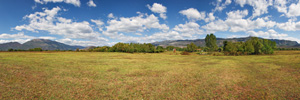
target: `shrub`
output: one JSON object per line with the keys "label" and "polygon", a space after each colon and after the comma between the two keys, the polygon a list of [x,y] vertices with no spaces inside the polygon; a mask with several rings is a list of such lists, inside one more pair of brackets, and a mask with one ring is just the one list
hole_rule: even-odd
{"label": "shrub", "polygon": [[181,55],[190,55],[190,53],[185,51],[181,52]]}
{"label": "shrub", "polygon": [[10,50],[10,52],[15,50],[13,49],[8,49],[9,52]]}
{"label": "shrub", "polygon": [[224,56],[224,53],[218,52],[213,52],[212,55],[215,56]]}

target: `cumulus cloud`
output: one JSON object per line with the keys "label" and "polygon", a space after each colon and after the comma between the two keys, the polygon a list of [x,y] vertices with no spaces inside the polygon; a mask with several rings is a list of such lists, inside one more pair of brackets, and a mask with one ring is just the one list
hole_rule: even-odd
{"label": "cumulus cloud", "polygon": [[256,29],[267,28],[271,28],[275,26],[276,24],[276,22],[272,21],[265,21],[265,20],[261,18],[257,18],[256,20],[242,19],[228,19],[225,21],[228,26],[230,27],[230,31],[232,32],[236,32],[245,31]]}
{"label": "cumulus cloud", "polygon": [[285,0],[275,0],[274,2],[274,6],[277,10],[278,12],[287,13],[287,5],[286,7],[287,1]]}
{"label": "cumulus cloud", "polygon": [[81,5],[80,0],[33,0],[37,3],[43,4],[47,4],[49,2],[55,3],[59,3],[63,2],[68,4],[72,4],[78,7],[80,7],[80,3]]}
{"label": "cumulus cloud", "polygon": [[209,13],[207,19],[206,17],[205,22],[214,21],[216,19],[213,13]]}
{"label": "cumulus cloud", "polygon": [[234,1],[242,7],[247,4],[253,7],[253,13],[252,18],[254,18],[262,15],[263,14],[269,13],[268,12],[268,7],[273,5],[273,0],[236,0]]}
{"label": "cumulus cloud", "polygon": [[102,20],[97,20],[91,19],[91,22],[95,23],[98,27],[99,31],[103,31],[103,29],[102,25],[104,25],[104,22],[100,21]]}
{"label": "cumulus cloud", "polygon": [[226,8],[226,6],[231,4],[232,2],[232,0],[227,0],[223,3],[222,4],[222,0],[217,0],[216,6],[214,10],[212,11],[221,11]]}
{"label": "cumulus cloud", "polygon": [[227,15],[227,19],[241,19],[248,15],[248,10],[239,11],[241,10],[237,10],[235,11],[231,11],[226,13]]}
{"label": "cumulus cloud", "polygon": [[250,19],[244,19],[244,17],[248,15],[248,10],[242,10],[244,11],[236,10],[238,11],[233,11],[225,13],[227,14],[227,18],[224,20],[219,19],[219,20],[211,22],[202,27],[203,28],[207,30],[209,32],[225,31],[229,30],[231,32],[236,32],[247,31],[256,29],[267,28],[271,28],[275,26],[277,22],[271,21],[267,18],[258,18],[254,20]]}
{"label": "cumulus cloud", "polygon": [[188,8],[190,9],[183,10],[182,9],[179,13],[186,16],[188,19],[193,21],[200,20],[204,20],[206,16],[206,14],[203,10],[203,12],[199,12],[197,9],[193,8]]}
{"label": "cumulus cloud", "polygon": [[89,2],[87,2],[87,5],[91,7],[96,7],[96,5],[93,0],[89,0]]}
{"label": "cumulus cloud", "polygon": [[20,32],[16,34],[5,34],[7,33],[0,34],[0,39],[32,39],[36,37],[26,35],[22,32]]}
{"label": "cumulus cloud", "polygon": [[113,14],[114,13],[111,13],[106,17],[111,18],[115,18]]}
{"label": "cumulus cloud", "polygon": [[68,19],[61,17],[57,17],[57,13],[62,9],[58,7],[56,7],[50,10],[46,9],[44,9],[44,12],[36,12],[32,14],[28,15],[27,14],[24,18],[29,20],[29,24],[26,25],[26,24],[18,26],[15,27],[15,29],[20,31],[22,30],[26,30],[34,32],[45,31],[50,33],[51,34],[60,35],[65,37],[66,38],[85,39],[96,40],[100,40],[107,41],[107,39],[102,38],[99,33],[94,31],[89,22],[85,21],[81,22],[74,22],[70,19]]}
{"label": "cumulus cloud", "polygon": [[208,32],[212,32],[212,33],[220,31],[227,31],[229,27],[224,21],[219,19],[219,20],[214,21],[209,23],[204,26],[201,27],[206,30]]}
{"label": "cumulus cloud", "polygon": [[287,17],[295,17],[300,16],[300,9],[299,11],[300,7],[300,1],[296,4],[297,3],[293,3],[287,8],[289,8],[287,13],[286,14]]}
{"label": "cumulus cloud", "polygon": [[66,44],[73,45],[88,46],[112,46],[113,44],[106,42],[100,41],[96,41],[82,40],[76,40],[68,38],[63,38],[65,39],[60,39],[55,41],[60,42]]}
{"label": "cumulus cloud", "polygon": [[154,14],[149,15],[145,14],[140,14],[139,16],[131,17],[128,18],[122,17],[118,19],[113,19],[108,21],[108,26],[106,26],[107,31],[102,34],[109,35],[114,35],[118,33],[119,32],[131,33],[132,32],[144,32],[144,30],[151,29],[159,29],[163,31],[165,31],[169,30],[169,27],[165,24],[160,24],[158,19],[159,18],[153,15]]}
{"label": "cumulus cloud", "polygon": [[129,35],[119,34],[117,36],[118,38],[116,39],[123,41],[121,42],[125,42],[129,43],[127,42],[138,43],[149,43],[158,41],[169,40],[179,40],[184,39],[182,35],[183,35],[176,31],[169,31],[165,32],[158,32],[148,36],[141,37],[127,36]]}
{"label": "cumulus cloud", "polygon": [[148,4],[147,6],[151,11],[155,13],[159,13],[161,18],[166,19],[167,18],[166,14],[167,10],[167,8],[161,4],[157,3],[155,3],[151,6]]}
{"label": "cumulus cloud", "polygon": [[162,32],[154,33],[153,35],[145,37],[145,40],[148,40],[150,42],[160,41],[165,40],[179,40],[184,39],[181,35],[181,34],[176,31],[169,31],[167,32]]}
{"label": "cumulus cloud", "polygon": [[285,34],[281,33],[281,34],[272,29],[269,30],[265,32],[263,31],[254,32],[256,31],[252,31],[246,32],[251,36],[261,37],[275,39],[279,39],[287,37],[289,35]]}
{"label": "cumulus cloud", "polygon": [[120,40],[124,42],[132,42],[149,43],[159,41],[168,40],[172,40],[189,39],[197,39],[199,35],[205,34],[204,33],[204,31],[200,29],[200,25],[194,22],[187,22],[184,24],[179,24],[177,25],[172,29],[168,31],[162,32],[158,32],[148,35],[142,36],[144,37],[137,37],[125,35],[121,33],[122,34],[113,34],[114,38]]}
{"label": "cumulus cloud", "polygon": [[281,23],[277,23],[277,27],[280,29],[287,31],[299,31],[300,29],[300,20],[299,22],[295,22],[292,20],[287,21],[289,22]]}
{"label": "cumulus cloud", "polygon": [[203,30],[200,29],[200,25],[194,22],[188,22],[188,23],[176,25],[173,30],[178,32],[181,33],[184,38],[193,38],[193,35],[196,34],[202,34],[204,33]]}

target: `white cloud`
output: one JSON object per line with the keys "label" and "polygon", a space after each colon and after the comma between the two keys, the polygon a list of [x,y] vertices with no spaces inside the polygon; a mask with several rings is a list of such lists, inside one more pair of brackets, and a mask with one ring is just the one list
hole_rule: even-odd
{"label": "white cloud", "polygon": [[215,19],[215,15],[214,17],[213,13],[209,13],[208,16],[209,17],[205,19],[205,22],[214,21]]}
{"label": "white cloud", "polygon": [[152,35],[145,38],[145,40],[148,40],[150,42],[160,41],[165,40],[178,40],[185,39],[180,35],[181,34],[175,31],[170,31],[168,32],[162,32],[156,33]]}
{"label": "white cloud", "polygon": [[96,7],[96,4],[92,1],[94,0],[89,0],[91,1],[87,2],[87,5],[91,7]]}
{"label": "white cloud", "polygon": [[268,32],[258,31],[259,32],[251,31],[246,32],[251,36],[262,37],[268,37],[269,35],[269,33]]}
{"label": "white cloud", "polygon": [[272,29],[269,30],[265,32],[263,31],[254,32],[256,31],[248,31],[247,33],[251,36],[261,37],[269,39],[276,39],[285,40],[298,41],[296,42],[300,43],[300,40],[296,38],[288,36],[288,34],[280,33],[279,33]]}
{"label": "white cloud", "polygon": [[49,2],[55,3],[59,3],[64,2],[68,4],[72,4],[78,7],[80,7],[80,3],[81,5],[80,0],[33,0],[36,2],[42,4],[47,4]]}
{"label": "white cloud", "polygon": [[56,7],[50,10],[46,9],[44,9],[44,12],[35,12],[34,14],[26,15],[24,18],[29,20],[29,24],[27,25],[23,24],[25,25],[16,26],[15,29],[20,31],[22,30],[26,30],[34,32],[45,31],[51,33],[49,34],[61,35],[65,37],[66,38],[85,39],[94,40],[100,40],[107,41],[107,39],[102,38],[98,32],[95,32],[89,23],[90,22],[85,21],[81,22],[74,22],[70,19],[63,18],[61,17],[57,17],[57,13],[61,10],[59,7]]}
{"label": "white cloud", "polygon": [[279,11],[277,12],[287,13],[287,8],[286,3],[287,5],[287,0],[275,0],[274,3],[274,7]]}
{"label": "white cloud", "polygon": [[226,0],[225,3],[221,4],[222,2],[222,0],[217,0],[217,3],[215,9],[212,11],[221,11],[226,8],[226,6],[231,4],[232,2],[232,0]]}
{"label": "white cloud", "polygon": [[114,35],[118,32],[123,32],[127,33],[134,32],[144,32],[144,30],[151,29],[159,29],[163,31],[165,31],[169,30],[169,27],[165,24],[160,24],[158,18],[152,14],[151,15],[143,14],[138,15],[140,16],[130,17],[128,18],[122,17],[118,19],[113,19],[108,21],[108,26],[106,26],[107,31],[102,34],[109,35]]}
{"label": "white cloud", "polygon": [[40,36],[42,37],[37,37],[37,39],[44,39],[55,40],[57,38],[53,37],[45,36]]}
{"label": "white cloud", "polygon": [[300,7],[300,0],[297,4],[293,3],[289,6],[288,12],[286,14],[287,17],[295,17],[300,16],[300,9],[299,11]]}
{"label": "white cloud", "polygon": [[83,40],[76,40],[68,38],[63,38],[65,39],[60,39],[55,41],[60,42],[66,44],[72,45],[87,46],[112,46],[112,44],[102,41],[97,41]]}
{"label": "white cloud", "polygon": [[167,8],[161,4],[158,3],[154,3],[152,6],[148,5],[147,6],[151,11],[155,13],[159,13],[161,18],[166,19],[167,18],[166,14],[167,10]]}
{"label": "white cloud", "polygon": [[261,18],[257,18],[256,20],[244,19],[228,19],[225,21],[228,26],[230,27],[230,31],[232,32],[236,32],[245,31],[256,29],[267,28],[271,28],[275,26],[276,24],[276,22],[270,21],[265,21],[265,20]]}
{"label": "white cloud", "polygon": [[231,11],[226,13],[227,15],[227,19],[241,19],[248,15],[248,10],[244,10],[242,11],[239,10],[235,11]]}
{"label": "white cloud", "polygon": [[197,9],[193,8],[188,8],[190,9],[183,10],[182,9],[179,13],[183,15],[187,16],[188,19],[193,21],[200,20],[204,20],[206,16],[205,12],[199,12]]}
{"label": "white cloud", "polygon": [[141,33],[135,33],[135,35],[144,35]]}
{"label": "white cloud", "polygon": [[281,33],[281,34],[276,32],[275,30],[271,29],[265,32],[263,31],[254,32],[256,31],[248,31],[247,33],[251,36],[261,37],[265,38],[276,39],[281,39],[286,37],[289,35],[285,34]]}
{"label": "white cloud", "polygon": [[287,31],[299,31],[300,29],[300,20],[299,22],[295,22],[291,20],[287,21],[289,22],[281,23],[277,23],[277,27],[280,29]]}
{"label": "white cloud", "polygon": [[103,34],[107,34],[107,36],[111,37],[111,38],[119,40],[123,42],[134,42],[147,43],[159,41],[168,40],[172,40],[189,39],[196,39],[198,34],[199,35],[200,35],[204,33],[203,30],[200,29],[200,25],[194,22],[187,22],[184,24],[179,24],[177,25],[171,30],[163,32],[158,32],[150,35],[140,36],[143,34],[135,33],[133,34],[140,35],[139,37],[129,36],[119,32],[108,33],[104,32]]}
{"label": "white cloud", "polygon": [[105,25],[103,24],[105,23],[100,20],[95,20],[91,19],[91,21],[95,23],[98,27],[99,31],[103,31],[103,29],[102,25]]}
{"label": "white cloud", "polygon": [[251,18],[254,18],[262,15],[263,14],[269,13],[268,12],[268,7],[273,5],[273,0],[236,0],[234,1],[242,7],[247,4],[253,7],[253,13]]}
{"label": "white cloud", "polygon": [[210,33],[212,32],[212,33],[220,31],[227,31],[229,27],[224,21],[219,19],[219,20],[214,21],[209,23],[204,26],[202,26],[203,29],[207,29],[205,30]]}
{"label": "white cloud", "polygon": [[114,13],[111,13],[106,17],[111,18],[115,18],[113,14]]}
{"label": "white cloud", "polygon": [[118,38],[116,39],[123,41],[121,42],[126,42],[141,43],[149,43],[158,41],[169,40],[179,40],[184,39],[182,35],[183,34],[178,33],[180,32],[174,31],[170,31],[166,32],[158,32],[148,36],[140,37],[127,36],[123,34],[118,34],[117,36]]}
{"label": "white cloud", "polygon": [[16,34],[5,34],[7,33],[0,34],[0,39],[32,39],[36,37],[34,37],[25,35],[23,32],[20,32]]}
{"label": "white cloud", "polygon": [[256,29],[267,28],[271,28],[275,26],[276,24],[276,22],[272,21],[269,20],[267,16],[267,19],[266,17],[262,18],[258,18],[255,20],[248,19],[244,19],[248,14],[248,10],[242,10],[244,11],[236,10],[238,11],[233,11],[225,13],[227,14],[227,18],[224,20],[220,20],[220,19],[216,21],[211,22],[202,27],[203,28],[210,32],[226,31],[228,30],[231,32],[239,32],[244,31],[244,32]]}
{"label": "white cloud", "polygon": [[196,34],[202,34],[204,33],[203,30],[198,29],[200,28],[200,25],[194,22],[188,22],[188,23],[176,25],[173,30],[179,32],[183,37],[188,38],[193,38],[193,35]]}

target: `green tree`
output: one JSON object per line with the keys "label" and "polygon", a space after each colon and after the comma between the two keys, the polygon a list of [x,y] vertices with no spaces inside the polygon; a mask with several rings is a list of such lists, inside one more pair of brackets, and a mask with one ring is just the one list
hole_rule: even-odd
{"label": "green tree", "polygon": [[188,52],[192,52],[196,51],[197,47],[194,43],[189,43],[191,44],[187,44],[187,50]]}
{"label": "green tree", "polygon": [[15,50],[11,48],[7,50],[11,52]]}
{"label": "green tree", "polygon": [[172,46],[168,46],[165,48],[169,51],[174,51],[172,50],[176,47]]}
{"label": "green tree", "polygon": [[230,53],[231,55],[235,55],[237,51],[238,50],[236,45],[235,44],[231,42],[227,42],[226,46],[223,47],[225,48],[224,51]]}
{"label": "green tree", "polygon": [[206,44],[206,48],[207,46],[210,50],[211,51],[215,51],[218,47],[216,43],[216,36],[215,35],[211,33],[210,36],[208,33],[205,39]]}
{"label": "green tree", "polygon": [[158,46],[157,45],[156,50],[157,53],[165,51],[163,50],[165,49],[161,46]]}
{"label": "green tree", "polygon": [[252,41],[246,41],[244,45],[245,52],[248,54],[253,54],[254,52],[254,47],[252,43],[250,42]]}

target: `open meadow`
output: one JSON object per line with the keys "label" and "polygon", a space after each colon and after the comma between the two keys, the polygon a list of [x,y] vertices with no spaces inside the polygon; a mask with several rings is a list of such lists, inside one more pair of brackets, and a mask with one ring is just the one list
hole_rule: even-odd
{"label": "open meadow", "polygon": [[199,55],[195,54],[187,55],[173,54],[172,52],[158,53],[121,53],[99,52],[0,52],[0,99],[95,99],[167,99],[300,99],[300,51],[276,51],[274,55],[260,55],[238,56],[219,56]]}

